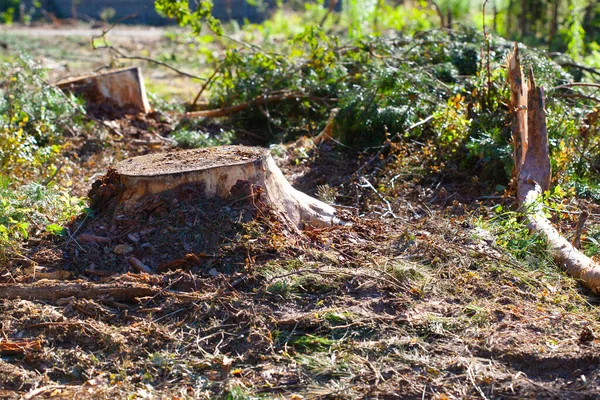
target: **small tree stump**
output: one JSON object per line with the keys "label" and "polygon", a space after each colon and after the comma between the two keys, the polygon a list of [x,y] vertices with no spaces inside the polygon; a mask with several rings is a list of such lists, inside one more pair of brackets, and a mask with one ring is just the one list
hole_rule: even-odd
{"label": "small tree stump", "polygon": [[87,105],[100,106],[106,105],[114,107],[123,113],[148,113],[151,109],[147,99],[145,87],[140,67],[134,67],[109,71],[101,74],[72,78],[56,83],[56,86],[65,92],[69,92],[81,97],[86,101]]}
{"label": "small tree stump", "polygon": [[275,163],[268,150],[256,147],[234,146],[216,147],[178,151],[140,156],[124,160],[117,165],[116,170],[123,189],[118,198],[119,206],[125,209],[133,209],[141,200],[147,196],[177,189],[182,191],[193,186],[195,192],[206,198],[226,198],[234,194],[249,197],[253,195],[254,188],[260,187],[260,199],[282,213],[299,228],[303,228],[305,224],[318,227],[342,223],[335,215],[334,208],[293,188]]}

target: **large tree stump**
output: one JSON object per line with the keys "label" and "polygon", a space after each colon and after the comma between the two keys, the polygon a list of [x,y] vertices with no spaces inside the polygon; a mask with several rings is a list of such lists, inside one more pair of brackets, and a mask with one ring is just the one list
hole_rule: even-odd
{"label": "large tree stump", "polygon": [[563,266],[570,275],[581,280],[586,286],[596,293],[600,293],[600,266],[577,249],[563,237],[559,233],[546,218],[541,197],[543,192],[549,189],[551,178],[551,166],[549,156],[545,106],[543,89],[536,85],[532,70],[529,74],[529,85],[525,81],[520,65],[517,45],[508,59],[508,74],[511,91],[511,103],[513,122],[513,139],[515,166],[513,177],[516,181],[517,189],[517,200],[523,213],[527,219],[529,228],[545,237],[555,260],[559,265]]}
{"label": "large tree stump", "polygon": [[134,67],[109,71],[101,74],[72,78],[56,83],[57,87],[66,92],[72,93],[83,98],[89,106],[111,106],[123,113],[146,113],[150,112],[151,108],[147,99],[145,87],[140,67]]}
{"label": "large tree stump", "polygon": [[255,147],[233,146],[216,147],[178,151],[140,156],[125,160],[118,164],[116,169],[122,189],[118,199],[119,205],[125,209],[133,209],[141,200],[150,195],[193,186],[196,192],[207,198],[226,198],[231,195],[232,189],[239,192],[246,183],[247,197],[252,196],[252,191],[260,187],[260,199],[282,213],[300,229],[306,225],[321,227],[343,222],[336,218],[334,208],[293,188],[275,163],[268,150]]}

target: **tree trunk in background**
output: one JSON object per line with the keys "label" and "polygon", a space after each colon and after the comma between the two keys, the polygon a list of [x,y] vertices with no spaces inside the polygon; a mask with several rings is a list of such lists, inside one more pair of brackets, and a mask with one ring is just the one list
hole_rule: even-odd
{"label": "tree trunk in background", "polygon": [[513,37],[512,32],[512,18],[513,12],[512,14],[513,4],[513,0],[509,0],[508,6],[506,11],[505,12],[507,24],[506,29],[505,35],[509,37]]}
{"label": "tree trunk in background", "polygon": [[496,1],[493,1],[493,30],[496,34],[498,32],[497,27],[497,17],[498,13],[497,8]]}
{"label": "tree trunk in background", "polygon": [[549,35],[549,47],[552,51],[558,28],[558,13],[560,6],[560,0],[554,0],[553,5],[552,13],[552,17]]}
{"label": "tree trunk in background", "polygon": [[[596,29],[600,29],[600,27],[594,27],[592,26],[594,18],[594,11],[596,4],[597,0],[590,0],[587,6],[586,6],[582,25],[585,31],[591,33],[593,32],[594,28]],[[592,36],[592,40],[594,38],[593,34]]]}
{"label": "tree trunk in background", "polygon": [[528,31],[527,28],[527,23],[528,1],[526,0],[521,0],[521,11],[520,20],[521,40],[523,40],[526,36]]}
{"label": "tree trunk in background", "polygon": [[429,1],[429,2],[436,12],[440,20],[440,27],[443,28],[446,26],[445,23],[445,19],[443,13],[440,8],[435,1]]}

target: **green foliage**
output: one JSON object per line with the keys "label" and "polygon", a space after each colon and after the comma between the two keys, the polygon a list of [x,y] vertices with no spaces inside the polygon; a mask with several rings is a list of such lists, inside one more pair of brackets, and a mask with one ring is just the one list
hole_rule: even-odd
{"label": "green foliage", "polygon": [[212,135],[208,132],[205,132],[201,130],[189,130],[185,128],[181,128],[171,133],[171,137],[176,140],[179,147],[188,149],[192,148],[209,147],[231,144],[234,137],[234,131],[223,131],[217,136]]}
{"label": "green foliage", "polygon": [[110,21],[114,18],[116,14],[116,10],[114,8],[110,7],[105,7],[107,8],[103,8],[99,15],[101,20],[106,23]]}
{"label": "green foliage", "polygon": [[330,348],[334,343],[334,341],[326,337],[314,335],[307,334],[305,335],[294,337],[287,342],[298,350],[305,353],[308,353],[316,351],[324,351]]}
{"label": "green foliage", "polygon": [[20,241],[27,239],[32,230],[38,233],[48,231],[53,234],[62,232],[57,224],[67,222],[82,211],[84,206],[82,199],[70,196],[67,190],[59,187],[56,183],[60,168],[68,162],[60,156],[66,132],[74,133],[83,128],[83,122],[77,111],[78,106],[76,99],[66,97],[56,89],[45,83],[43,69],[28,58],[24,58],[14,65],[5,64],[0,71],[0,80],[7,83],[0,93],[0,259],[6,258],[7,252],[17,251]]}
{"label": "green foliage", "polygon": [[14,187],[14,181],[5,176],[0,175],[0,260],[5,259],[10,252],[16,252],[21,241],[28,238],[32,230],[37,234],[47,231],[55,235],[61,235],[65,233],[65,229],[60,224],[69,222],[86,208],[84,199],[71,196],[67,190],[59,188],[53,185],[46,186],[36,183],[31,183]]}
{"label": "green foliage", "polygon": [[522,219],[519,213],[505,210],[500,205],[495,208],[496,215],[486,220],[480,219],[476,223],[484,229],[489,231],[495,237],[495,245],[507,250],[514,258],[530,269],[534,270],[538,269],[552,271],[556,269],[550,253],[547,249],[547,244],[544,238],[538,234],[532,234]]}
{"label": "green foliage", "polygon": [[185,0],[155,0],[155,7],[158,13],[169,18],[175,19],[181,26],[189,26],[192,30],[194,34],[198,35],[201,33],[203,24],[206,23],[211,30],[216,34],[222,34],[223,30],[220,22],[211,15],[213,4],[211,0],[203,0],[197,3],[196,11],[191,11],[189,1]]}
{"label": "green foliage", "polygon": [[7,25],[11,25],[14,21],[15,16],[16,12],[19,8],[20,0],[0,0],[0,23],[3,23]]}
{"label": "green foliage", "polygon": [[75,98],[68,99],[57,89],[45,83],[43,68],[24,57],[17,65],[5,65],[0,72],[0,80],[7,82],[7,86],[0,92],[0,173],[11,174],[24,178],[34,178],[53,174],[57,169],[56,158],[60,151],[62,139],[65,132],[82,126],[83,122],[74,106],[77,102]]}
{"label": "green foliage", "polygon": [[586,33],[578,16],[573,5],[569,6],[569,14],[566,22],[566,26],[562,33],[566,41],[568,54],[576,61],[579,61],[585,51],[584,46],[584,38]]}
{"label": "green foliage", "polygon": [[[227,119],[232,126],[254,134],[250,138],[262,144],[291,140],[301,135],[313,136],[322,129],[333,108],[339,109],[334,121],[333,137],[347,147],[361,149],[379,146],[394,135],[407,136],[428,142],[433,157],[426,162],[434,173],[447,170],[474,171],[492,186],[507,184],[512,168],[511,137],[507,118],[509,97],[504,66],[506,56],[512,49],[513,43],[491,35],[485,38],[482,33],[470,28],[453,31],[432,30],[415,34],[413,38],[395,35],[368,34],[368,28],[345,40],[313,24],[308,24],[300,33],[276,44],[267,41],[265,47],[243,46],[229,47],[223,59],[219,63],[219,72],[209,88],[211,109],[245,103],[250,105]],[[547,105],[549,131],[554,170],[564,176],[575,166],[565,150],[577,135],[574,123],[582,114],[576,114],[564,100],[550,97]],[[527,47],[519,46],[526,67],[532,65],[538,84],[547,87],[554,87],[573,80],[572,76],[543,54]],[[210,145],[209,136],[190,129],[176,132],[177,140],[185,147]],[[287,35],[291,33],[281,22],[271,21],[263,25],[270,28],[268,36],[275,35],[276,25]],[[429,116],[433,116],[431,123],[413,132],[405,133],[408,127]],[[580,170],[589,170],[589,163],[577,159]],[[488,55],[486,40],[490,47]]]}

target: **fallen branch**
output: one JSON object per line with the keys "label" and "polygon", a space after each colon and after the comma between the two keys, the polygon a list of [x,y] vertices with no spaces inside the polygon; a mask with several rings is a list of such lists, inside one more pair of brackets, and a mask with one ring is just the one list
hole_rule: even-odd
{"label": "fallen branch", "polygon": [[574,83],[570,83],[557,86],[551,89],[552,90],[565,89],[569,89],[575,87],[589,87],[593,88],[600,89],[600,84],[581,82],[572,82]]}
{"label": "fallen branch", "polygon": [[86,282],[75,282],[71,283],[44,281],[30,284],[0,284],[0,298],[7,299],[13,299],[18,298],[30,300],[36,300],[55,301],[62,298],[72,297],[93,299],[108,296],[121,301],[130,301],[137,298],[153,296],[161,292],[161,288],[129,283],[107,284],[94,284]]}
{"label": "fallen branch", "polygon": [[186,113],[185,116],[189,118],[201,117],[206,118],[214,118],[225,117],[242,111],[254,105],[263,105],[280,102],[291,99],[302,99],[310,97],[308,96],[296,93],[287,93],[285,94],[267,96],[260,96],[252,100],[234,106],[230,106],[216,109],[196,111]]}
{"label": "fallen branch", "polygon": [[[548,145],[548,140],[543,89],[537,86],[531,69],[529,75],[529,91],[520,67],[517,45],[509,57],[508,62],[511,93],[511,107],[514,119],[513,128],[514,138],[521,138],[523,143],[515,142],[515,155],[517,190],[517,200],[531,230],[540,234],[547,239],[551,253],[558,264],[564,267],[568,274],[580,280],[595,293],[600,292],[600,266],[578,250],[570,243],[553,227],[544,214],[541,198],[543,192],[549,188],[551,173]],[[518,147],[524,143],[524,155],[519,168]],[[525,101],[528,106],[522,107]]]}
{"label": "fallen branch", "polygon": [[560,66],[565,67],[570,67],[577,68],[590,73],[596,75],[600,76],[600,70],[599,70],[586,66],[570,62],[562,62],[564,63],[559,63]]}
{"label": "fallen branch", "polygon": [[30,284],[0,284],[0,299],[17,299],[17,298],[30,300],[53,301],[64,298],[72,297],[79,298],[96,299],[106,297],[110,297],[117,301],[133,301],[140,298],[156,296],[161,294],[167,297],[174,297],[183,301],[194,301],[201,300],[203,296],[169,290],[154,286],[131,282],[126,282],[99,284],[79,281],[77,282],[67,282],[42,281]]}

